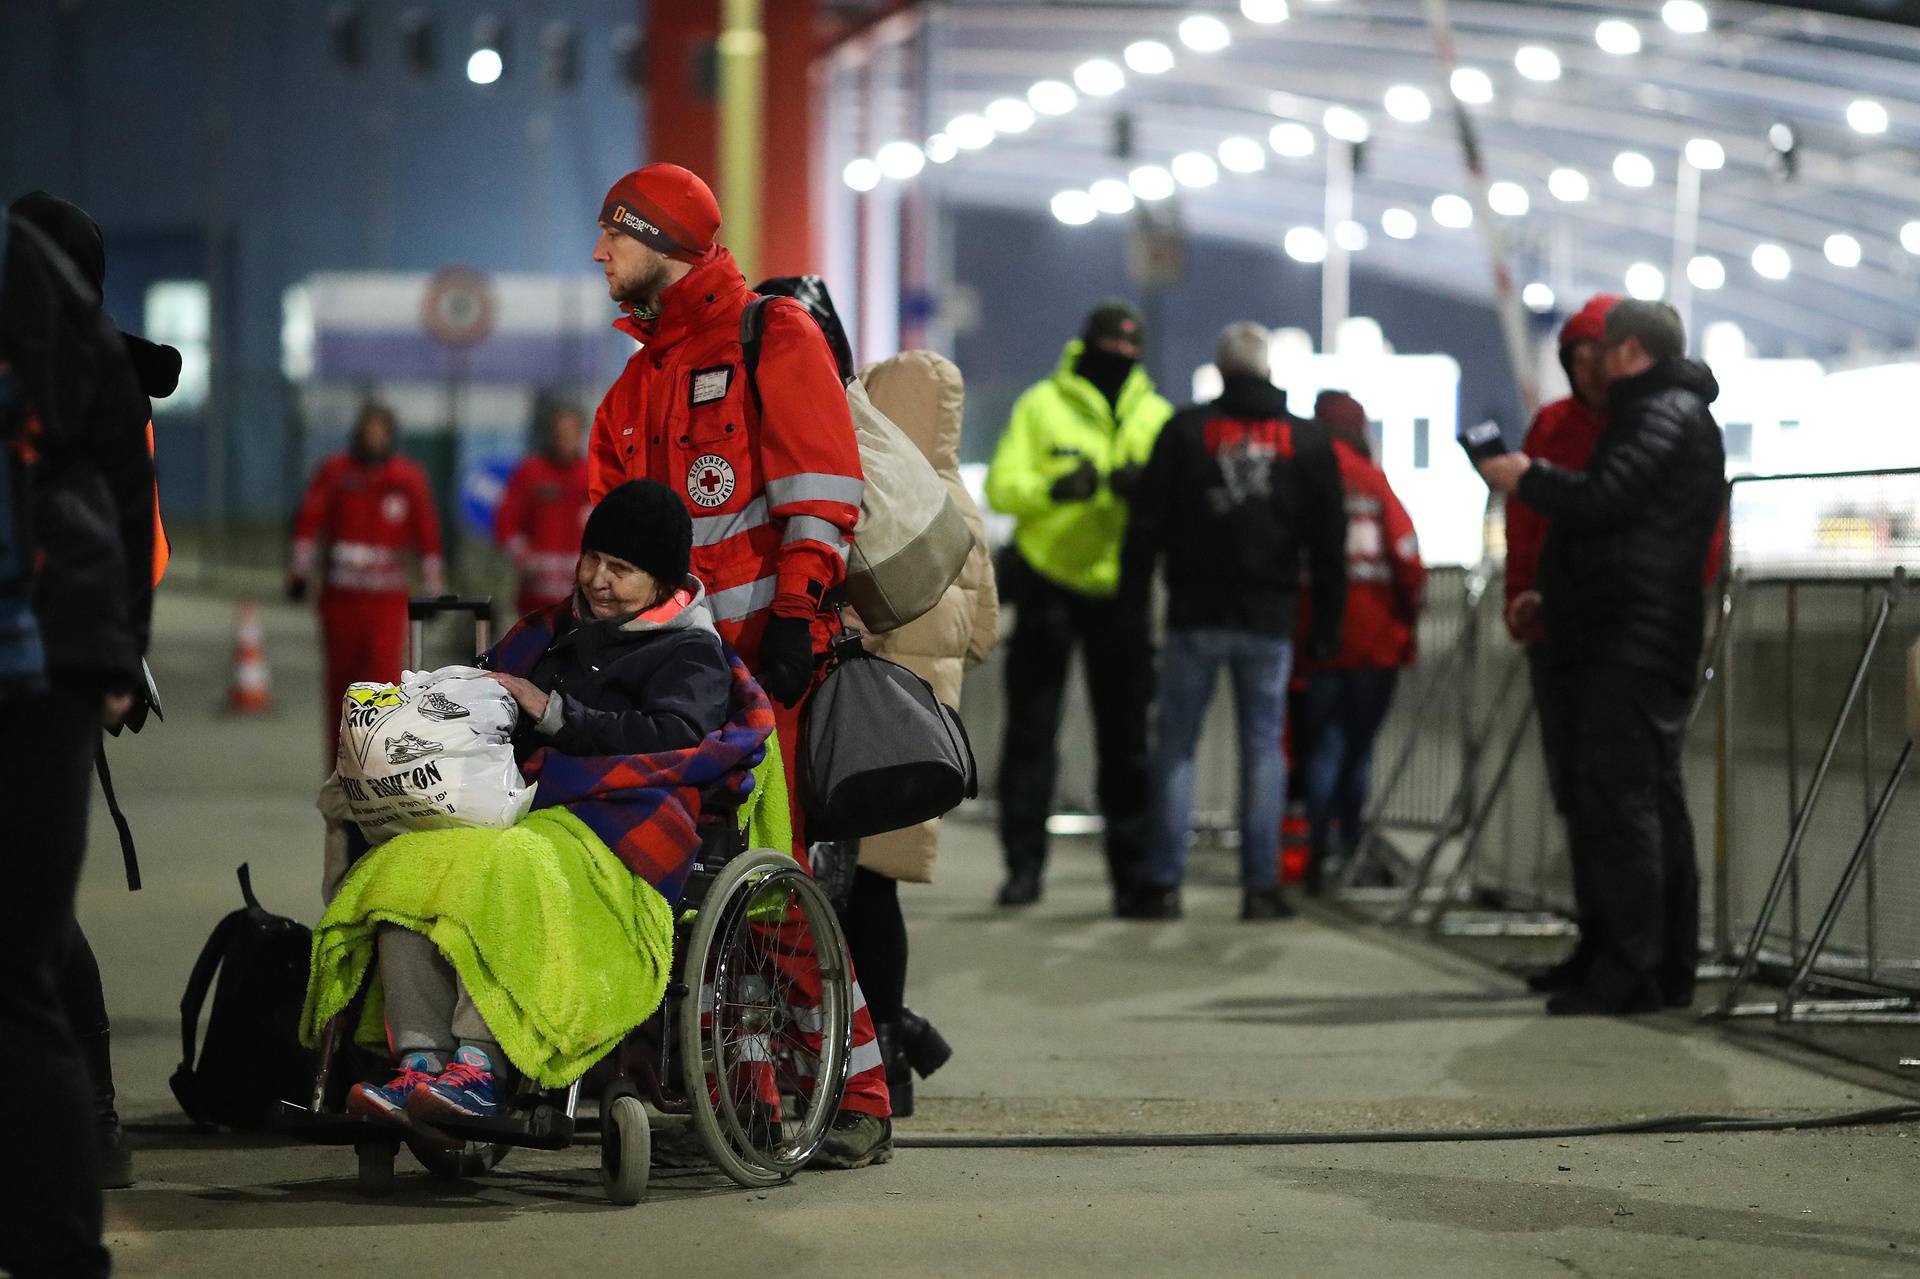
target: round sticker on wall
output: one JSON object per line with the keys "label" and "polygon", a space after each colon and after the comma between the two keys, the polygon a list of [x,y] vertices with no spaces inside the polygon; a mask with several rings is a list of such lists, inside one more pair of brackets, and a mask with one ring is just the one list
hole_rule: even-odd
{"label": "round sticker on wall", "polygon": [[686,481],[687,492],[692,501],[700,507],[711,508],[724,504],[734,492],[736,481],[734,469],[726,459],[718,455],[706,454],[695,459],[690,466]]}

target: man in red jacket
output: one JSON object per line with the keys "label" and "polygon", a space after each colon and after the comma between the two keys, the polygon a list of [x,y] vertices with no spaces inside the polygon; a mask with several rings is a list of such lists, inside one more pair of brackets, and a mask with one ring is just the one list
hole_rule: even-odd
{"label": "man in red jacket", "polygon": [[[1304,787],[1312,829],[1307,891],[1316,896],[1331,866],[1335,828],[1349,850],[1358,837],[1370,784],[1374,742],[1390,708],[1400,669],[1414,664],[1417,652],[1417,622],[1423,604],[1426,573],[1413,523],[1372,456],[1365,410],[1350,394],[1326,390],[1316,401],[1315,418],[1330,434],[1345,496],[1347,593],[1340,651],[1332,659],[1302,663],[1307,680],[1301,736],[1304,760]],[[1304,595],[1300,631],[1310,633],[1311,623]]]}
{"label": "man in red jacket", "polygon": [[584,425],[581,413],[573,406],[557,406],[549,410],[539,451],[526,457],[511,475],[495,520],[495,536],[520,575],[515,608],[521,617],[568,597],[573,590],[581,536],[592,505],[589,500],[587,465],[583,449]]}
{"label": "man in red jacket", "polygon": [[[1542,597],[1536,585],[1540,555],[1547,533],[1548,519],[1510,493],[1506,501],[1506,625],[1516,641],[1525,645],[1550,794],[1557,809],[1564,813],[1572,782],[1567,771],[1571,757],[1572,691],[1568,686],[1566,667],[1551,660],[1546,631],[1540,620]],[[1540,408],[1520,450],[1532,458],[1571,470],[1584,470],[1605,425],[1608,382],[1603,365],[1602,342],[1607,314],[1620,298],[1598,294],[1564,324],[1560,334],[1560,358],[1573,394]],[[1579,984],[1590,956],[1587,898],[1582,867],[1573,867],[1573,888],[1583,941],[1568,959],[1528,978],[1535,990],[1555,991]]]}
{"label": "man in red jacket", "polygon": [[434,595],[445,589],[440,530],[426,475],[417,463],[395,454],[396,421],[390,409],[371,400],[359,410],[349,451],[326,459],[310,482],[295,522],[288,595],[295,603],[305,598],[324,544],[327,559],[318,604],[325,657],[324,713],[328,736],[328,768],[336,755],[340,702],[349,683],[372,680],[397,681],[401,673],[406,639],[410,551],[419,555],[425,590]]}
{"label": "man in red jacket", "polygon": [[[603,200],[594,257],[607,278],[610,296],[626,313],[614,325],[641,344],[595,413],[589,452],[589,492],[594,501],[627,479],[652,478],[683,494],[693,521],[692,571],[706,584],[717,627],[773,700],[799,858],[805,859],[804,818],[795,784],[802,710],[838,624],[827,596],[842,580],[864,488],[858,446],[836,360],[824,334],[802,303],[782,298],[766,307],[756,373],[749,384],[740,334],[741,315],[753,296],[731,254],[715,240],[722,216],[707,183],[679,165],[652,164],[619,178]],[[831,1167],[857,1167],[891,1157],[892,1139],[884,1068],[863,999],[857,998],[853,1048],[842,1112],[815,1162]]]}

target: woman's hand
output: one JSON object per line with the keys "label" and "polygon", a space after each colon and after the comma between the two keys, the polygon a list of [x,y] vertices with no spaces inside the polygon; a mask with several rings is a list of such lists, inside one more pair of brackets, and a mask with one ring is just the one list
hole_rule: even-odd
{"label": "woman's hand", "polygon": [[523,678],[500,672],[489,672],[489,677],[506,689],[520,707],[537,722],[547,711],[550,695]]}

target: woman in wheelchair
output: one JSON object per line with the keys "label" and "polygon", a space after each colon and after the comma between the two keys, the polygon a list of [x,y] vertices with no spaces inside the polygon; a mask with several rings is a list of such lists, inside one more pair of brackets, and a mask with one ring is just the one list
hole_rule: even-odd
{"label": "woman in wheelchair", "polygon": [[[690,575],[691,521],[679,496],[655,481],[637,480],[615,489],[594,509],[584,529],[572,603],[555,615],[553,638],[525,676],[493,672],[523,713],[514,734],[515,753],[523,764],[541,747],[569,756],[644,756],[693,748],[722,726],[728,715],[733,674],[698,579]],[[455,971],[431,938],[411,928],[381,922],[375,940],[389,1046],[399,1061],[398,1073],[386,1084],[358,1083],[347,1096],[348,1112],[432,1132],[434,1118],[495,1118],[501,1114],[509,1061]]]}

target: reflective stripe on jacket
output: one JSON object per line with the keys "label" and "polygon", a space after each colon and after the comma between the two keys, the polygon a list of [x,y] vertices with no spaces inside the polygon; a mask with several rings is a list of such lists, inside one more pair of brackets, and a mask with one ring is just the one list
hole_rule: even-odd
{"label": "reflective stripe on jacket", "polygon": [[[1054,374],[1026,391],[1016,403],[987,473],[985,494],[990,505],[1017,520],[1013,539],[1021,555],[1043,576],[1068,589],[1098,598],[1117,594],[1121,545],[1127,521],[1127,506],[1106,481],[1116,468],[1145,465],[1173,408],[1155,389],[1143,367],[1136,366],[1122,387],[1116,408],[1074,368],[1084,346],[1077,338],[1067,344]],[[1078,468],[1082,459],[1091,462],[1102,478],[1095,495],[1084,502],[1055,503],[1049,493],[1054,483]]]}
{"label": "reflective stripe on jacket", "polygon": [[495,535],[521,577],[521,592],[552,603],[571,594],[585,521],[589,512],[587,465],[584,457],[561,462],[544,453],[526,457],[511,475],[495,519]]}
{"label": "reflective stripe on jacket", "polygon": [[[1393,491],[1383,470],[1339,438],[1332,441],[1345,497],[1347,582],[1345,618],[1338,655],[1327,661],[1302,660],[1302,670],[1395,668],[1412,665],[1417,657],[1417,620],[1423,605],[1426,572],[1412,521]],[[1307,634],[1311,624],[1307,599],[1303,598],[1300,633]]]}
{"label": "reflective stripe on jacket", "polygon": [[708,601],[722,636],[756,668],[758,638],[768,616],[814,617],[826,592],[844,579],[846,557],[859,515],[863,484],[857,441],[834,357],[821,330],[804,308],[783,298],[768,306],[757,373],[758,405],[744,375],[738,321],[752,295],[729,252],[717,245],[690,274],[666,291],[657,317],[622,319],[615,324],[642,344],[600,404],[592,427],[589,488],[593,501],[629,479],[652,478],[683,494],[693,521],[692,571],[708,586]]}
{"label": "reflective stripe on jacket", "polygon": [[341,453],[324,462],[310,483],[295,521],[292,571],[296,577],[308,577],[317,569],[320,545],[329,548],[324,584],[327,591],[404,593],[409,589],[408,552],[420,555],[425,589],[432,594],[442,589],[441,531],[424,470],[412,460],[396,456],[371,464]]}

